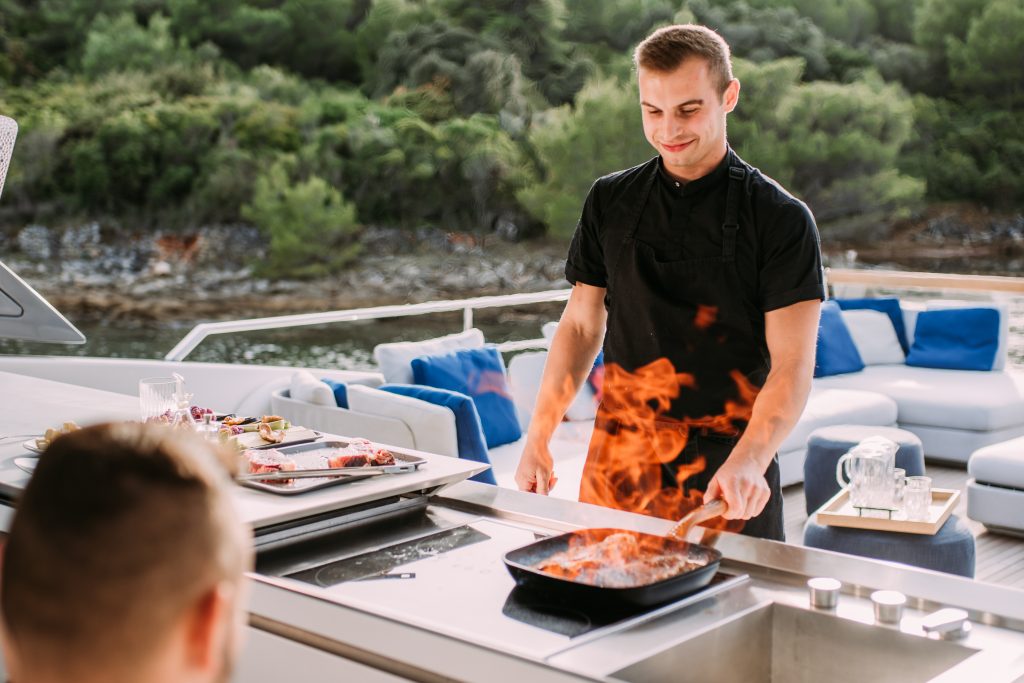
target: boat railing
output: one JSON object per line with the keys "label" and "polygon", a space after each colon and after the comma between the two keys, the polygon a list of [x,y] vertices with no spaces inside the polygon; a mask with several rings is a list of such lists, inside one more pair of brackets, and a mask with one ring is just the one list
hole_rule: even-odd
{"label": "boat railing", "polygon": [[831,285],[857,285],[880,288],[965,291],[976,291],[1024,296],[1024,278],[1005,276],[949,274],[868,269],[826,269],[826,281]]}
{"label": "boat railing", "polygon": [[[209,336],[242,332],[421,315],[462,310],[464,330],[473,327],[473,311],[480,309],[564,301],[569,298],[570,288],[528,293],[487,296],[464,299],[393,305],[257,318],[222,321],[196,324],[164,357],[169,361],[182,361]],[[840,285],[873,288],[972,291],[1024,296],[1024,278],[1000,276],[945,274],[866,269],[826,269],[826,280],[830,286]],[[509,352],[545,346],[543,339],[505,341],[497,346],[501,351]]]}
{"label": "boat railing", "polygon": [[[287,328],[420,315],[462,310],[463,316],[463,330],[470,329],[473,325],[473,314],[475,310],[482,309],[564,301],[569,298],[570,288],[537,292],[477,297],[473,298],[371,307],[258,318],[222,321],[196,324],[166,355],[165,361],[182,361],[209,336],[263,330],[273,330]],[[544,339],[508,341],[498,345],[499,350],[509,352],[544,346]]]}

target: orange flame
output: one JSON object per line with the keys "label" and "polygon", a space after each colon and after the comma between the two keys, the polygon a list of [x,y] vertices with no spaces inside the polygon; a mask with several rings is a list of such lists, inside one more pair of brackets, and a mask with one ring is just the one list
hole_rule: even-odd
{"label": "orange flame", "polygon": [[[580,501],[668,519],[678,519],[703,502],[703,492],[685,486],[686,481],[706,468],[706,458],[700,453],[690,463],[674,463],[686,446],[694,429],[729,435],[736,435],[738,426],[748,421],[759,389],[737,370],[730,375],[737,388],[736,398],[725,403],[722,414],[678,419],[666,415],[674,399],[685,389],[698,389],[696,379],[689,373],[677,373],[669,359],[661,358],[630,373],[612,362],[606,365],[603,398],[582,479],[580,493]],[[712,525],[735,530],[743,524],[718,519]],[[674,467],[674,482],[667,486],[664,473],[669,472],[668,464]],[[713,317],[715,312],[709,309],[706,314]]]}

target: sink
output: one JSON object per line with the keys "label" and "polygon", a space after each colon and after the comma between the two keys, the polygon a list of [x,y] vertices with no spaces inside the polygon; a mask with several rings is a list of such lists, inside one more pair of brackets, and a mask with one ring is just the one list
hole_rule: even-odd
{"label": "sink", "polygon": [[743,681],[747,683],[794,682],[866,683],[909,683],[928,681],[975,654],[976,650],[952,643],[902,633],[894,629],[864,624],[824,613],[774,603],[770,603],[741,614],[699,635],[674,645],[612,674],[612,679],[629,683],[653,683],[686,680],[710,683]]}

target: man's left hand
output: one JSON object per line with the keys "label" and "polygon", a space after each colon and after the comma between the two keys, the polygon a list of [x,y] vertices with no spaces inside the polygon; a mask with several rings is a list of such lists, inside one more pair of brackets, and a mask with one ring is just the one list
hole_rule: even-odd
{"label": "man's left hand", "polygon": [[758,515],[764,508],[770,498],[771,492],[760,466],[752,457],[730,456],[720,468],[710,482],[704,497],[705,502],[723,497],[728,506],[728,510],[723,517],[729,519],[748,519]]}

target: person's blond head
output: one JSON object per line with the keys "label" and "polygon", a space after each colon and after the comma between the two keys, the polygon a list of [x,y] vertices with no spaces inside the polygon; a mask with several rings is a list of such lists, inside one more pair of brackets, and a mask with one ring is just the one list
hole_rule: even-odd
{"label": "person's blond head", "polygon": [[43,454],[18,506],[4,554],[0,587],[0,610],[8,644],[23,666],[44,667],[49,675],[67,680],[83,680],[87,673],[134,671],[163,647],[169,633],[188,611],[221,585],[237,585],[251,562],[251,538],[238,519],[228,495],[227,456],[193,434],[154,425],[111,423],[83,429],[56,439]]}

